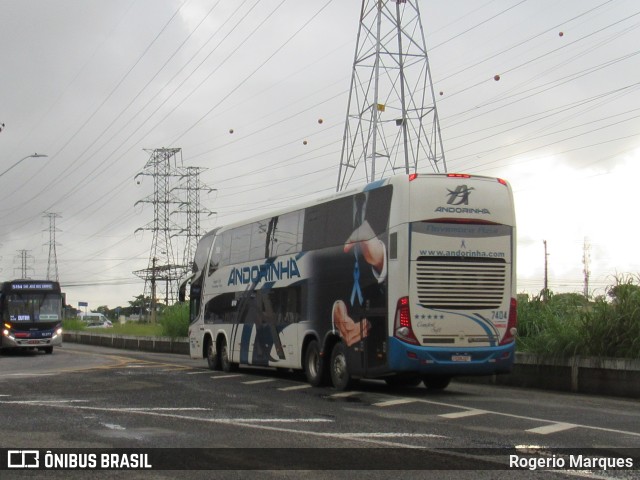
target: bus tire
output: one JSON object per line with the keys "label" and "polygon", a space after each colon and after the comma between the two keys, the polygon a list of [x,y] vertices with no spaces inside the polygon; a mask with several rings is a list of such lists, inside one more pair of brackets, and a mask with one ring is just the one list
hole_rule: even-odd
{"label": "bus tire", "polygon": [[221,368],[220,355],[216,348],[214,343],[210,337],[207,337],[205,348],[206,356],[209,369],[214,370],[220,370]]}
{"label": "bus tire", "polygon": [[42,348],[42,349],[45,353],[46,354],[52,354],[53,352],[53,347],[51,346],[47,347]]}
{"label": "bus tire", "polygon": [[312,340],[308,345],[305,352],[305,357],[304,370],[308,383],[315,387],[321,386],[325,384],[327,379],[326,370],[326,363],[320,354],[320,348],[318,343],[316,340]]}
{"label": "bus tire", "polygon": [[220,346],[220,362],[222,371],[227,373],[232,372],[236,370],[238,366],[230,361],[229,355],[229,351],[226,340],[223,339]]}
{"label": "bus tire", "polygon": [[414,387],[419,385],[423,380],[419,375],[415,374],[398,374],[398,375],[387,377],[384,379],[388,386],[393,387]]}
{"label": "bus tire", "polygon": [[426,388],[430,390],[444,390],[449,384],[451,380],[451,376],[443,375],[425,375],[423,378],[423,382]]}
{"label": "bus tire", "polygon": [[341,342],[337,342],[334,346],[332,351],[330,365],[330,374],[333,386],[340,391],[344,391],[348,389],[352,383],[352,379],[348,369],[346,346]]}

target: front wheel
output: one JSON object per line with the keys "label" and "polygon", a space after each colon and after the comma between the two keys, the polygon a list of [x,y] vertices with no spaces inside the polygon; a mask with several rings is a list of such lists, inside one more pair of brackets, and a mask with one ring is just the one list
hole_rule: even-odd
{"label": "front wheel", "polygon": [[304,369],[307,380],[312,386],[316,387],[324,385],[326,382],[326,373],[325,362],[320,353],[320,348],[317,341],[313,340],[308,344],[305,355]]}
{"label": "front wheel", "polygon": [[333,385],[337,390],[343,391],[348,389],[352,383],[352,379],[348,369],[346,346],[341,342],[337,342],[332,351],[330,365],[330,374]]}
{"label": "front wheel", "polygon": [[423,378],[423,382],[426,388],[430,390],[444,390],[449,384],[451,380],[451,376],[441,375],[425,375]]}

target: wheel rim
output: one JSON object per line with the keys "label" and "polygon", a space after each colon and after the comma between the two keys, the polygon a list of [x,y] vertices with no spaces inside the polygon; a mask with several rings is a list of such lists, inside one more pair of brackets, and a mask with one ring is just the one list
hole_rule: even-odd
{"label": "wheel rim", "polygon": [[311,377],[317,377],[319,369],[319,364],[320,358],[316,351],[309,353],[308,366],[308,370]]}
{"label": "wheel rim", "polygon": [[346,357],[342,354],[340,354],[335,357],[333,365],[333,370],[335,374],[336,378],[342,382],[346,375]]}

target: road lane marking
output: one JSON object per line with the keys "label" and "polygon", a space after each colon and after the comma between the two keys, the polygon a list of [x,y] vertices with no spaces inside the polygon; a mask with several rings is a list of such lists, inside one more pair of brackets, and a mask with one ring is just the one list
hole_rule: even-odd
{"label": "road lane marking", "polygon": [[188,372],[187,371],[186,375],[190,375],[205,374],[211,374],[211,371],[207,370],[202,371]]}
{"label": "road lane marking", "polygon": [[412,398],[400,398],[398,399],[390,400],[376,403],[372,404],[373,406],[380,407],[385,407],[399,405],[404,404],[413,403],[418,401],[418,399]]}
{"label": "road lane marking", "polygon": [[268,378],[267,379],[251,380],[253,381],[241,382],[245,385],[252,385],[257,384],[268,383],[276,381],[276,379]]}
{"label": "road lane marking", "polygon": [[356,391],[346,391],[344,392],[337,393],[329,396],[331,398],[344,398],[352,396],[358,395],[362,392]]}
{"label": "road lane marking", "polygon": [[228,375],[212,376],[209,378],[214,379],[224,379],[240,377],[245,376],[242,374],[231,374],[233,375]]}
{"label": "road lane marking", "polygon": [[448,438],[448,437],[436,434],[420,433],[387,432],[358,432],[356,433],[334,433],[333,435],[337,437],[344,438],[416,438]]}
{"label": "road lane marking", "polygon": [[556,423],[549,425],[544,426],[526,430],[527,432],[546,435],[547,434],[554,433],[567,430],[572,429],[577,427],[577,425],[568,423],[563,423],[559,422],[561,423]]}
{"label": "road lane marking", "polygon": [[468,410],[439,415],[440,417],[447,418],[451,419],[462,418],[470,416],[480,415],[488,413],[486,410],[473,409]]}
{"label": "road lane marking", "polygon": [[302,385],[297,385],[286,387],[280,388],[277,390],[284,391],[291,391],[300,390],[304,389],[311,388],[311,385],[309,384],[300,384]]}
{"label": "road lane marking", "polygon": [[228,420],[232,422],[249,423],[331,423],[335,421],[330,419],[324,418],[258,418],[248,418],[244,419],[240,418],[235,418],[233,419],[219,419],[222,420]]}

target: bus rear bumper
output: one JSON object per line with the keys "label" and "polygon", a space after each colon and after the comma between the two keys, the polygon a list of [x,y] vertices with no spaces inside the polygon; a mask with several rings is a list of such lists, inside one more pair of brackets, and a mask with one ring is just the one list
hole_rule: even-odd
{"label": "bus rear bumper", "polygon": [[427,347],[411,345],[392,337],[389,341],[388,356],[388,364],[391,371],[424,374],[434,374],[458,376],[467,375],[489,375],[499,373],[508,373],[512,370],[515,354],[515,342],[503,346],[487,347],[478,347],[466,349],[457,348]]}

